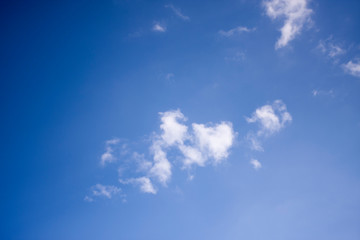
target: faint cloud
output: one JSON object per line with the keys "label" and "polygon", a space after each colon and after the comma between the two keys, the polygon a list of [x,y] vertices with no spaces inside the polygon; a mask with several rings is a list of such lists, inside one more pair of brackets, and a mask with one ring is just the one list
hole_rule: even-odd
{"label": "faint cloud", "polygon": [[[99,197],[110,199],[115,195],[119,194],[121,191],[121,189],[117,187],[112,185],[108,185],[96,184],[97,185],[92,186],[90,195],[91,196],[87,195],[84,197],[84,201],[90,202],[94,202],[94,198]],[[123,199],[125,196],[126,195],[122,195]]]}
{"label": "faint cloud", "polygon": [[274,20],[275,19],[284,19],[284,24],[280,30],[281,36],[276,43],[275,48],[278,49],[287,46],[289,42],[293,40],[296,36],[300,34],[305,24],[312,22],[310,16],[313,11],[308,8],[308,0],[264,0],[263,4],[265,8],[267,16]]}
{"label": "faint cloud", "polygon": [[314,97],[321,96],[329,96],[334,97],[335,95],[334,96],[334,91],[332,90],[320,90],[314,89],[313,91],[312,89],[312,94]]}
{"label": "faint cloud", "polygon": [[162,23],[155,22],[153,25],[152,30],[156,32],[166,32],[166,30],[167,30],[165,25],[161,24]]}
{"label": "faint cloud", "polygon": [[165,5],[165,8],[167,8],[171,9],[174,13],[174,14],[180,18],[185,21],[190,21],[190,17],[187,16],[182,13],[180,9],[175,7],[171,4],[167,4],[169,5]]}
{"label": "faint cloud", "polygon": [[240,27],[236,27],[227,31],[221,30],[220,29],[219,34],[225,37],[230,37],[236,34],[239,34],[245,32],[251,32],[257,30],[254,28],[250,29],[246,27],[238,26]]}
{"label": "faint cloud", "polygon": [[228,56],[227,55],[224,59],[226,60],[224,61],[238,62],[242,62],[246,59],[246,55],[245,53],[241,51],[237,51],[236,53],[235,51],[235,54]]}
{"label": "faint cloud", "polygon": [[343,68],[345,72],[351,75],[356,77],[360,77],[360,59],[355,59],[357,60],[347,62],[347,63],[342,65]]}
{"label": "faint cloud", "polygon": [[317,48],[318,49],[325,55],[333,59],[335,59],[340,56],[346,53],[346,50],[343,48],[332,39],[332,36],[331,36],[325,40],[320,40],[318,45]]}
{"label": "faint cloud", "polygon": [[256,171],[257,170],[261,168],[262,166],[262,165],[259,161],[255,159],[251,159],[250,162],[250,163],[253,167]]}

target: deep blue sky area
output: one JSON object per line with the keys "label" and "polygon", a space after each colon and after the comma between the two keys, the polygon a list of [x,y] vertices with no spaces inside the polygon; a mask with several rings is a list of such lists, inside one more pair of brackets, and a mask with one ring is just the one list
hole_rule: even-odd
{"label": "deep blue sky area", "polygon": [[356,0],[240,0],[218,1],[68,0],[62,1],[0,1],[0,99],[1,109],[0,128],[1,144],[0,179],[2,192],[0,200],[0,240],[85,239],[139,239],[320,240],[360,240],[360,2]]}

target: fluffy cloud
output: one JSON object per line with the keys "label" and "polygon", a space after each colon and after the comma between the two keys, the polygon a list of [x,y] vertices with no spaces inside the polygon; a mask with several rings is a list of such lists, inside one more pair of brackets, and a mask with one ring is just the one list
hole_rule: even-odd
{"label": "fluffy cloud", "polygon": [[220,29],[219,34],[225,37],[230,37],[234,35],[235,34],[239,34],[243,32],[248,32],[255,31],[255,28],[251,29],[250,29],[246,27],[238,26],[240,27],[236,27],[227,31],[221,30]]}
{"label": "fluffy cloud", "polygon": [[250,163],[253,167],[256,171],[257,170],[261,168],[262,166],[262,165],[259,161],[255,159],[251,159],[250,162]]}
{"label": "fluffy cloud", "polygon": [[265,105],[261,107],[257,108],[250,118],[246,118],[248,123],[257,123],[259,127],[256,133],[250,132],[248,133],[246,138],[250,144],[250,148],[257,151],[263,151],[261,144],[261,139],[264,137],[268,137],[278,132],[288,124],[292,122],[292,117],[288,111],[285,104],[280,100],[275,100],[272,105]]}
{"label": "fluffy cloud", "polygon": [[110,163],[116,161],[117,159],[114,155],[114,146],[116,146],[119,142],[120,140],[117,138],[113,138],[113,139],[106,141],[106,152],[101,155],[101,159],[100,164],[104,166],[106,163]]}
{"label": "fluffy cloud", "polygon": [[165,32],[166,30],[166,26],[156,22],[153,24],[152,30],[156,32]]}
{"label": "fluffy cloud", "polygon": [[183,20],[185,21],[189,21],[190,19],[191,18],[187,16],[182,13],[180,9],[175,7],[171,4],[167,5],[165,5],[165,7],[171,9],[175,14],[177,16]]}
{"label": "fluffy cloud", "polygon": [[360,61],[358,58],[357,60],[353,62],[354,61],[350,61],[347,63],[342,65],[344,70],[349,74],[354,76],[356,77],[360,77]]}
{"label": "fluffy cloud", "polygon": [[308,8],[308,0],[267,0],[263,2],[265,7],[266,13],[271,19],[284,19],[284,24],[280,30],[281,32],[281,36],[278,40],[276,44],[276,49],[284,47],[299,34],[302,30],[305,24],[311,21],[310,17],[312,10]]}
{"label": "fluffy cloud", "polygon": [[289,112],[287,112],[286,105],[280,100],[275,100],[272,105],[265,105],[255,110],[251,118],[246,118],[248,123],[258,123],[260,127],[257,133],[258,136],[264,135],[267,136],[271,135],[281,130],[286,124],[291,122],[292,118]]}
{"label": "fluffy cloud", "polygon": [[218,164],[229,156],[229,149],[232,147],[235,135],[231,122],[222,122],[218,124],[201,124],[193,123],[190,130],[185,123],[187,119],[179,110],[166,111],[168,112],[159,113],[161,121],[160,127],[161,133],[152,135],[150,150],[152,161],[146,160],[143,154],[134,153],[133,158],[137,162],[137,166],[138,171],[144,172],[145,176],[119,180],[123,184],[131,183],[140,185],[140,190],[144,192],[156,194],[156,190],[152,183],[153,180],[166,187],[172,176],[172,164],[168,158],[168,151],[176,153],[173,160],[180,160],[184,168],[190,168],[194,165],[200,166],[204,166],[210,161],[214,164]]}
{"label": "fluffy cloud", "polygon": [[234,137],[235,135],[231,123],[227,122],[223,122],[212,127],[207,127],[202,124],[195,124],[197,123],[192,124],[196,145],[206,158],[213,158],[215,161],[215,163],[219,163],[224,159],[228,157],[229,152],[228,152],[233,143]]}

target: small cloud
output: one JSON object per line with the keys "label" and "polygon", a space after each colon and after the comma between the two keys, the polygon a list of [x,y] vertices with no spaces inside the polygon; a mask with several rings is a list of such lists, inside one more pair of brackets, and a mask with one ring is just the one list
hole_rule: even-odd
{"label": "small cloud", "polygon": [[168,73],[165,75],[165,79],[168,81],[172,80],[173,79],[175,75],[172,73]]}
{"label": "small cloud", "polygon": [[284,19],[284,24],[280,30],[281,36],[276,43],[275,48],[278,49],[287,46],[289,42],[293,40],[296,36],[300,34],[305,24],[312,22],[310,16],[313,11],[307,7],[309,0],[264,0],[263,4],[265,8],[267,16],[273,19]]}
{"label": "small cloud", "polygon": [[146,193],[156,194],[157,192],[153,185],[151,181],[148,177],[140,177],[138,178],[132,178],[125,180],[123,180],[119,179],[119,182],[123,184],[132,184],[139,185],[140,187],[140,191]]}
{"label": "small cloud", "polygon": [[225,37],[230,37],[236,34],[239,34],[245,32],[251,32],[257,30],[254,28],[250,29],[246,27],[238,26],[240,27],[236,27],[227,31],[221,30],[220,29],[219,34]]}
{"label": "small cloud", "polygon": [[280,100],[275,100],[272,105],[265,105],[261,107],[257,108],[250,118],[246,118],[247,123],[258,123],[259,128],[256,133],[251,131],[247,134],[246,139],[249,144],[251,149],[257,151],[264,151],[260,141],[264,138],[268,137],[278,132],[282,129],[288,124],[292,123],[292,117],[288,111],[285,104]]}
{"label": "small cloud", "polygon": [[190,19],[191,18],[187,16],[182,13],[180,9],[175,7],[171,4],[167,5],[165,5],[165,8],[168,8],[172,10],[175,14],[177,16],[183,20],[185,21],[189,21]]}
{"label": "small cloud", "polygon": [[318,90],[314,89],[313,91],[312,89],[312,94],[314,97],[321,96],[329,96],[334,97],[335,95],[334,96],[334,91],[332,90]]}
{"label": "small cloud", "polygon": [[89,202],[93,202],[94,200],[92,197],[86,196],[84,197],[84,201]]}
{"label": "small cloud", "polygon": [[343,68],[345,72],[351,75],[356,77],[360,77],[360,59],[356,59],[353,63],[353,61],[349,61],[348,63],[342,65]]}
{"label": "small cloud", "polygon": [[166,32],[166,30],[167,30],[165,25],[163,25],[157,22],[156,21],[153,25],[152,30],[156,32]]}
{"label": "small cloud", "polygon": [[[84,201],[90,202],[94,202],[94,201],[96,197],[100,197],[110,199],[115,195],[119,194],[121,191],[121,189],[117,187],[112,185],[107,185],[97,184],[91,187],[91,192],[90,194],[85,196],[84,199]],[[122,195],[123,199],[125,195]]]}
{"label": "small cloud", "polygon": [[332,38],[332,36],[331,36],[325,40],[320,40],[318,45],[317,48],[318,49],[324,54],[333,59],[338,57],[346,53],[346,50],[341,47],[340,44],[335,43],[335,42]]}
{"label": "small cloud", "polygon": [[256,171],[257,170],[261,168],[262,166],[262,165],[259,161],[255,159],[251,159],[250,163],[253,167]]}
{"label": "small cloud", "polygon": [[117,160],[117,159],[114,155],[114,146],[118,144],[120,140],[117,138],[112,138],[114,139],[107,140],[105,144],[106,146],[106,151],[101,156],[101,162],[100,162],[103,167],[106,163],[111,163]]}

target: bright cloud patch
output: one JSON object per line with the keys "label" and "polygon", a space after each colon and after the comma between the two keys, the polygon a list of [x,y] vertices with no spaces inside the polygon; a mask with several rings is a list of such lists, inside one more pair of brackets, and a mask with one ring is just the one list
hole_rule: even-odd
{"label": "bright cloud patch", "polygon": [[[230,148],[232,147],[235,135],[231,123],[227,122],[222,122],[218,124],[201,124],[193,123],[190,130],[185,124],[186,118],[179,110],[176,110],[159,113],[161,121],[160,128],[160,134],[154,134],[152,138],[152,142],[149,148],[152,159],[152,161],[145,160],[143,155],[136,153],[134,158],[138,164],[138,168],[146,175],[136,178],[123,179],[119,181],[124,184],[130,183],[140,185],[141,192],[156,194],[156,190],[152,183],[154,181],[166,186],[171,179],[173,166],[172,161],[179,160],[184,168],[189,168],[194,165],[199,166],[205,166],[209,161],[216,165],[228,157]],[[169,150],[179,154],[169,161],[168,157]]]}
{"label": "bright cloud patch", "polygon": [[152,28],[153,31],[158,32],[165,32],[166,30],[166,26],[159,23],[154,23],[153,27]]}
{"label": "bright cloud patch", "polygon": [[259,161],[255,159],[251,159],[250,163],[253,167],[256,171],[257,170],[261,168],[262,166],[262,165]]}
{"label": "bright cloud patch", "polygon": [[248,123],[258,123],[259,128],[255,134],[251,132],[248,133],[247,137],[253,150],[262,151],[263,149],[261,145],[260,141],[262,137],[268,137],[278,132],[288,124],[292,122],[292,117],[287,110],[286,105],[280,100],[275,100],[272,105],[265,105],[261,107],[257,108],[250,118],[246,118]]}
{"label": "bright cloud patch", "polygon": [[281,36],[278,40],[276,44],[276,49],[284,47],[292,40],[298,35],[299,35],[303,28],[306,23],[310,22],[310,16],[313,11],[307,7],[308,0],[267,0],[263,2],[265,7],[266,13],[271,19],[284,19],[284,24],[280,30],[281,32]]}
{"label": "bright cloud patch", "polygon": [[[133,185],[138,187],[142,193],[157,194],[160,185],[166,188],[171,180],[174,169],[177,167],[183,170],[192,171],[196,167],[203,167],[211,165],[215,166],[221,163],[227,159],[233,146],[237,133],[234,131],[232,122],[223,121],[216,123],[188,123],[186,118],[182,112],[178,109],[159,113],[160,120],[159,131],[152,134],[148,141],[148,152],[142,153],[126,150],[124,154],[121,154],[123,161],[118,161],[119,183],[125,185]],[[265,105],[258,108],[252,113],[251,117],[245,118],[248,123],[256,124],[258,130],[248,132],[246,139],[250,144],[252,149],[258,151],[263,151],[261,141],[269,136],[278,132],[293,120],[291,116],[287,111],[286,106],[281,100],[276,100],[272,104]],[[85,197],[85,201],[93,201],[95,197],[101,197],[110,198],[121,191],[119,187],[96,184],[92,189],[91,194]],[[113,150],[119,148],[119,139],[115,138],[106,142],[106,151],[102,156],[102,163],[112,162],[116,157]],[[251,159],[250,163],[256,170],[261,168],[261,163],[255,159]],[[193,172],[189,176],[189,181],[194,178]]]}
{"label": "bright cloud patch", "polygon": [[359,59],[357,60],[353,62],[354,61],[349,61],[348,63],[344,64],[343,63],[343,68],[347,73],[356,77],[360,77],[360,61]]}

